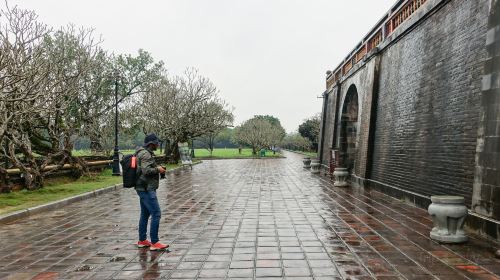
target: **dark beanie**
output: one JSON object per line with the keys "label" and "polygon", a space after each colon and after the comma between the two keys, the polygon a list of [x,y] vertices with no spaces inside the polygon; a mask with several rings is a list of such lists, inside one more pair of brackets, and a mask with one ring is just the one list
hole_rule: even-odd
{"label": "dark beanie", "polygon": [[144,146],[151,144],[159,145],[159,140],[157,136],[153,133],[151,133],[146,136],[144,140]]}

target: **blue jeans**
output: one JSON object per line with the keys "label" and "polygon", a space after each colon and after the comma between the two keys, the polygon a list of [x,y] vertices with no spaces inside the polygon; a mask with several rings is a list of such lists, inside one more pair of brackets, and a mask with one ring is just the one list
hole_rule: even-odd
{"label": "blue jeans", "polygon": [[159,241],[158,234],[160,218],[161,218],[161,212],[156,194],[156,191],[136,191],[140,199],[140,203],[141,211],[139,223],[139,240],[142,241],[147,239],[147,226],[150,215],[151,216],[150,233],[151,242],[155,243]]}

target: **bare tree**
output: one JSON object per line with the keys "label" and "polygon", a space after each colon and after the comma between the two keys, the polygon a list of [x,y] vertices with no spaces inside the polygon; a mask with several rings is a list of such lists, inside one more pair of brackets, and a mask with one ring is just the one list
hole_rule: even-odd
{"label": "bare tree", "polygon": [[293,133],[285,136],[285,137],[282,141],[282,146],[289,149],[296,150],[300,150],[302,151],[310,149],[311,143],[309,140],[298,133]]}
{"label": "bare tree", "polygon": [[257,154],[257,151],[263,148],[266,148],[276,144],[280,143],[282,136],[281,132],[268,120],[259,117],[255,117],[248,120],[236,128],[233,137],[233,141],[239,145],[250,146],[253,154]]}
{"label": "bare tree", "polygon": [[197,138],[209,152],[211,157],[212,156],[217,137],[222,130],[231,125],[234,120],[234,117],[231,111],[227,110],[224,101],[218,102],[211,102],[207,104],[207,113],[204,119],[206,126],[205,125],[206,131],[204,134]]}
{"label": "bare tree", "polygon": [[[83,111],[80,105],[83,97],[84,85],[96,54],[99,50],[90,30],[77,30],[72,26],[68,26],[52,34],[46,34],[41,45],[43,56],[39,59],[49,66],[49,72],[42,84],[43,95],[30,104],[29,117],[22,120],[15,132],[9,135],[10,146],[8,153],[10,159],[16,167],[24,171],[26,186],[30,189],[42,187],[45,176],[62,168],[65,163],[69,163],[75,166],[75,174],[79,175],[86,170],[85,164],[80,160],[72,156],[73,143],[81,127]],[[57,167],[46,171],[46,166],[54,163]],[[35,159],[34,149],[44,157]],[[17,154],[17,149],[24,155],[22,161]]]}
{"label": "bare tree", "polygon": [[[146,94],[161,79],[161,75],[165,70],[162,62],[155,62],[149,53],[140,49],[136,56],[129,55],[107,56],[103,56],[101,60],[101,64],[94,68],[98,77],[91,86],[94,95],[98,95],[99,99],[94,98],[93,102],[89,103],[86,110],[89,114],[85,122],[85,128],[82,132],[82,136],[89,136],[91,143],[91,150],[96,153],[104,152],[108,153],[114,148],[114,113],[113,109],[117,101],[119,108],[119,128],[121,132],[128,130],[133,129],[136,124],[136,106],[140,101],[142,97],[134,95]],[[115,82],[117,82],[118,90],[118,101],[114,100]]]}
{"label": "bare tree", "polygon": [[172,150],[174,155],[174,160],[178,161],[177,144],[215,131],[232,123],[233,117],[232,112],[228,107],[227,103],[218,97],[218,91],[211,81],[207,78],[200,75],[197,70],[190,68],[185,71],[184,76],[169,79],[164,71],[161,79],[156,82],[148,93],[143,95],[142,102],[139,109],[141,109],[141,121],[145,133],[151,132],[155,132],[170,146],[165,149],[167,154]]}
{"label": "bare tree", "polygon": [[[10,161],[20,167],[28,183],[31,181],[30,171],[15,154],[20,150],[24,155],[32,154],[30,141],[26,132],[29,129],[25,126],[32,120],[32,113],[43,109],[44,90],[50,71],[50,64],[44,58],[45,53],[42,42],[50,31],[47,26],[39,22],[35,13],[15,7],[11,8],[8,6],[0,12],[0,115],[0,142],[4,157],[8,157]],[[4,168],[0,168],[0,173],[4,178],[6,173]],[[33,159],[29,159],[28,166],[35,164]]]}

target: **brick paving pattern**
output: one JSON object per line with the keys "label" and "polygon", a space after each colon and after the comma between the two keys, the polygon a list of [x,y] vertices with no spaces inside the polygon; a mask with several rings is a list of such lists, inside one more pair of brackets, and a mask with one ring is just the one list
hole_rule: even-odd
{"label": "brick paving pattern", "polygon": [[207,161],[191,170],[185,170],[170,174],[159,189],[158,195],[163,212],[160,233],[161,240],[171,245],[171,252],[153,252],[135,247],[139,209],[136,194],[131,190],[121,190],[92,199],[72,204],[60,209],[0,226],[0,279],[276,279],[386,279],[500,279],[500,260],[494,258],[493,251],[496,245],[475,237],[463,245],[441,245],[427,238],[433,224],[425,210],[413,207],[378,192],[351,188],[344,189],[334,188],[329,178],[312,175],[301,167],[301,156],[287,152],[287,159]]}

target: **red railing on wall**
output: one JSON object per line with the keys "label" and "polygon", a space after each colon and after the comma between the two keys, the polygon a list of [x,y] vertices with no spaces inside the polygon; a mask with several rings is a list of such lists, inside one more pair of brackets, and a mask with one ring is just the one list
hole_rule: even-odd
{"label": "red railing on wall", "polygon": [[405,21],[419,8],[428,0],[412,0],[405,4],[399,11],[394,14],[386,24],[386,28],[388,36],[390,34],[399,26]]}
{"label": "red railing on wall", "polygon": [[357,63],[366,55],[367,51],[366,45],[362,47],[355,55],[355,63]]}
{"label": "red railing on wall", "polygon": [[350,60],[346,62],[343,67],[343,73],[347,73],[353,66],[352,60]]}
{"label": "red railing on wall", "polygon": [[339,81],[342,76],[342,73],[340,69],[336,72],[335,72],[331,75],[327,77],[327,89],[329,89],[334,86],[337,81]]}
{"label": "red railing on wall", "polygon": [[381,43],[383,39],[383,35],[382,30],[379,30],[368,42],[367,47],[368,51],[370,51]]}
{"label": "red railing on wall", "polygon": [[428,1],[426,0],[408,0],[394,11],[390,14],[387,15],[387,20],[380,22],[367,37],[364,41],[361,42],[361,47],[344,61],[344,63],[334,70],[334,74],[328,78],[327,85],[328,87],[332,85],[350,70],[352,69],[355,64],[360,62],[368,53],[384,41],[384,39],[388,36],[404,22],[422,6]]}

